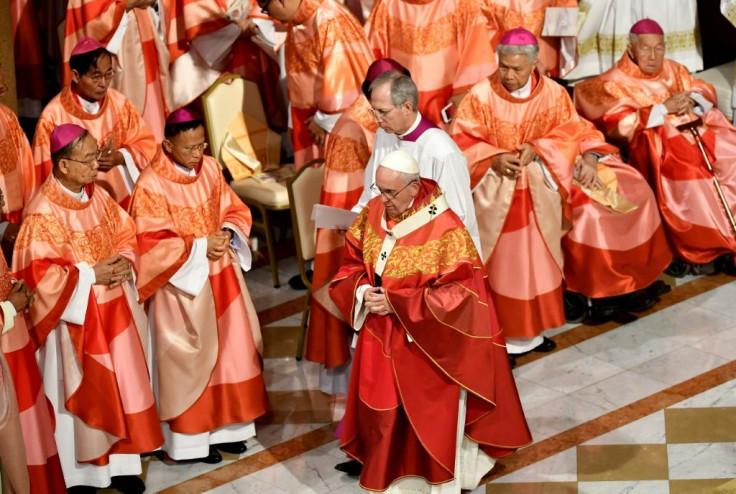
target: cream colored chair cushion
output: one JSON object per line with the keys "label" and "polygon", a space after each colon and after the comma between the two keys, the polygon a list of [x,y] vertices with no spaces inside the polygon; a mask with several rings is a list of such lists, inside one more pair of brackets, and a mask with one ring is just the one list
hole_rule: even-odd
{"label": "cream colored chair cushion", "polygon": [[265,207],[280,208],[289,206],[289,200],[287,188],[284,184],[277,182],[263,183],[256,181],[253,177],[231,182],[230,186],[238,196],[244,200],[248,199],[262,203]]}
{"label": "cream colored chair cushion", "polygon": [[704,80],[715,87],[718,101],[717,106],[726,116],[730,121],[733,117],[733,105],[734,103],[732,99],[733,87],[735,81],[734,74],[735,61],[723,64],[695,74],[694,77]]}
{"label": "cream colored chair cushion", "polygon": [[302,258],[306,261],[315,259],[316,229],[312,214],[312,210],[315,204],[319,203],[324,175],[324,162],[320,166],[316,167],[309,166],[300,171],[290,185],[294,202],[292,206],[298,225]]}

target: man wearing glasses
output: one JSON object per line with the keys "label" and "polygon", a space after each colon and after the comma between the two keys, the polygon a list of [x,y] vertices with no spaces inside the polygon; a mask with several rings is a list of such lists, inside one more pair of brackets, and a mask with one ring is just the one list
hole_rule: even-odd
{"label": "man wearing glasses", "polygon": [[172,459],[179,461],[199,461],[212,464],[222,461],[221,452],[240,454],[246,451],[245,441],[255,435],[254,420],[269,410],[259,356],[262,349],[260,327],[241,271],[251,267],[251,253],[247,241],[251,223],[250,212],[226,183],[216,159],[202,154],[206,146],[202,117],[194,111],[179,108],[168,117],[162,147],[138,181],[133,196],[131,209],[142,254],[137,282],[141,300],[149,300],[148,313],[153,329],[153,375],[165,441],[164,449]]}
{"label": "man wearing glasses", "polygon": [[72,123],[82,127],[98,138],[98,170],[96,183],[106,190],[124,209],[128,208],[130,193],[142,169],[146,167],[155,153],[157,147],[155,139],[132,102],[121,93],[109,87],[115,74],[110,53],[98,42],[85,36],[75,47],[70,58],[71,84],[63,88],[60,94],[53,98],[43,111],[37,125],[33,146],[36,175],[43,182],[52,172],[51,153],[49,147],[49,136],[56,126],[66,123]]}
{"label": "man wearing glasses", "polygon": [[149,376],[141,336],[147,333],[146,315],[137,301],[133,279],[138,253],[134,222],[103,188],[94,186],[99,167],[97,140],[86,129],[74,124],[61,124],[49,136],[48,147],[54,168],[27,207],[15,248],[12,270],[24,273],[25,283],[37,293],[27,315],[31,338],[39,347],[38,355],[45,391],[55,416],[55,439],[68,492],[90,492],[110,486],[124,493],[142,493],[146,486],[138,476],[142,472],[140,454],[156,450],[163,442]]}
{"label": "man wearing glasses", "polygon": [[443,192],[450,207],[466,226],[476,247],[480,247],[476,218],[470,188],[470,180],[466,158],[452,138],[418,111],[418,90],[411,78],[397,71],[391,71],[378,76],[370,86],[370,102],[373,114],[379,126],[374,142],[373,152],[365,170],[364,181],[364,190],[357,205],[353,207],[353,211],[359,212],[370,199],[379,195],[374,185],[377,164],[390,152],[400,149],[406,151],[419,165],[421,177],[436,181]]}

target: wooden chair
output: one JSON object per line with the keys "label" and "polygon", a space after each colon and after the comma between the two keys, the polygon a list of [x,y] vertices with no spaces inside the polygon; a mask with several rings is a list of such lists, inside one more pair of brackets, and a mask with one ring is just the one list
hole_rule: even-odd
{"label": "wooden chair", "polygon": [[296,359],[300,361],[303,355],[308,318],[311,305],[311,281],[307,275],[307,263],[315,259],[316,249],[316,228],[312,215],[312,211],[315,204],[319,203],[324,175],[324,159],[320,158],[305,164],[287,184],[289,199],[292,206],[291,213],[294,236],[296,244],[297,260],[301,277],[308,290],[306,301],[301,320],[299,341],[297,349]]}
{"label": "wooden chair", "polygon": [[[283,176],[293,175],[293,165],[279,165],[281,137],[268,128],[265,113],[256,84],[237,75],[228,74],[219,78],[202,96],[203,107],[210,148],[214,157],[224,166],[221,155],[222,145],[228,133],[231,122],[242,112],[253,149],[264,168],[273,169],[275,174]],[[289,209],[289,198],[284,181],[261,181],[257,174],[252,177],[231,181],[230,186],[246,205],[259,212],[259,220],[254,219],[253,226],[262,230],[265,235],[273,284],[277,289],[280,285],[273,227],[272,212]]]}

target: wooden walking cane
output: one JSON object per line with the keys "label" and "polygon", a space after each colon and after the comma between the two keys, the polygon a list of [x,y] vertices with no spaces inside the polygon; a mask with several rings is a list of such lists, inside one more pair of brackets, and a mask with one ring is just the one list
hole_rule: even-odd
{"label": "wooden walking cane", "polygon": [[703,145],[703,143],[697,127],[702,124],[702,119],[699,118],[695,120],[676,127],[678,131],[689,131],[695,140],[704,159],[708,170],[712,175],[713,182],[719,197],[726,211],[727,216],[734,231],[736,234],[736,222],[721,187],[712,165]]}

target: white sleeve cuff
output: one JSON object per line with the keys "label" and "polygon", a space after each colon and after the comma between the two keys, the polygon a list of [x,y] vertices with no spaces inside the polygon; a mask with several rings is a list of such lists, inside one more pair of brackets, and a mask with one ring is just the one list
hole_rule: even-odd
{"label": "white sleeve cuff", "polygon": [[209,273],[209,265],[207,257],[207,238],[203,237],[194,240],[190,254],[187,260],[169,280],[170,284],[189,295],[196,297],[201,291],[208,279]]}
{"label": "white sleeve cuff", "polygon": [[252,259],[252,254],[246,238],[242,237],[239,230],[230,225],[226,222],[222,226],[229,228],[233,233],[230,243],[230,247],[232,248],[243,271],[248,271],[251,269]]}
{"label": "white sleeve cuff", "polygon": [[364,305],[364,295],[369,288],[371,288],[370,285],[360,285],[356,290],[356,301],[354,310],[353,321],[353,328],[357,331],[359,331],[363,325],[368,312],[368,311]]}
{"label": "white sleeve cuff", "polygon": [[667,109],[664,104],[658,104],[653,106],[646,127],[647,129],[661,126],[664,124],[666,115],[669,113]]}
{"label": "white sleeve cuff", "polygon": [[129,191],[132,192],[134,186],[138,179],[140,175],[140,171],[136,165],[134,160],[132,156],[128,150],[124,148],[118,149],[124,157],[125,163],[124,173],[122,173]]}
{"label": "white sleeve cuff", "polygon": [[693,109],[694,113],[699,114],[697,115],[702,116],[713,108],[714,104],[709,101],[701,94],[696,92],[691,92],[689,96],[696,102],[696,106]]}
{"label": "white sleeve cuff", "polygon": [[6,300],[7,301],[0,302],[0,309],[2,309],[4,323],[1,334],[4,334],[10,331],[14,327],[15,323],[15,317],[17,313],[14,306],[11,302]]}
{"label": "white sleeve cuff", "polygon": [[332,130],[340,117],[343,113],[326,114],[318,110],[313,117],[314,122],[329,134]]}
{"label": "white sleeve cuff", "polygon": [[95,269],[85,262],[82,262],[75,265],[79,272],[78,280],[70,300],[64,312],[61,317],[61,320],[78,325],[83,325],[86,315],[90,292],[93,286],[96,282]]}
{"label": "white sleeve cuff", "polygon": [[115,55],[119,53],[122,41],[126,32],[128,23],[128,12],[125,12],[118,27],[110,40],[106,46],[106,50],[111,53]]}

